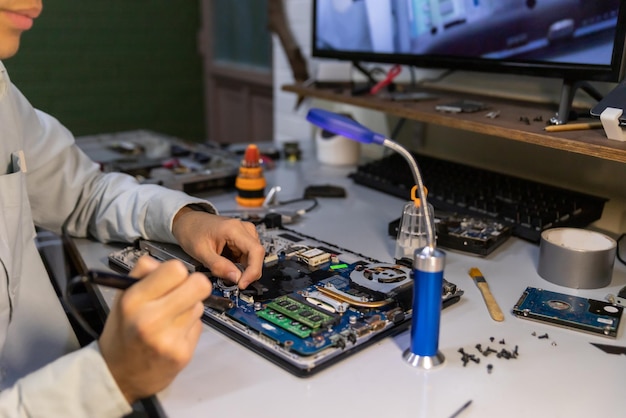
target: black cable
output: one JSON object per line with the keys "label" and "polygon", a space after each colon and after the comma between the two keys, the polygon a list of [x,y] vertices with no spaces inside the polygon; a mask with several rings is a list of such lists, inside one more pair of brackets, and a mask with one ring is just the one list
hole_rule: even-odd
{"label": "black cable", "polygon": [[622,233],[617,240],[617,247],[616,256],[619,261],[623,264],[626,265],[626,260],[624,256],[623,257],[623,253],[626,253],[626,233]]}
{"label": "black cable", "polygon": [[425,83],[436,83],[441,81],[453,73],[457,71],[455,70],[450,69],[442,72],[437,77],[431,78],[422,79],[416,84],[421,85]]}
{"label": "black cable", "polygon": [[284,205],[286,205],[294,203],[308,201],[313,201],[312,205],[307,208],[301,209],[297,211],[298,213],[303,214],[309,212],[318,206],[318,202],[316,198],[312,197],[301,197],[303,198],[298,198],[278,203],[279,206]]}
{"label": "black cable", "polygon": [[77,322],[89,336],[95,340],[99,340],[99,335],[93,329],[85,319],[76,307],[71,299],[71,296],[74,290],[77,285],[86,283],[83,275],[78,275],[68,280],[65,293],[64,292],[63,298],[65,302],[67,308]]}
{"label": "black cable", "polygon": [[220,215],[232,214],[231,216],[237,217],[241,219],[245,219],[250,215],[256,215],[260,218],[270,213],[274,212],[282,206],[284,206],[298,202],[311,201],[312,203],[310,206],[303,209],[299,209],[294,212],[300,215],[309,212],[318,206],[318,200],[313,197],[304,197],[300,198],[297,198],[285,201],[279,201],[277,204],[270,207],[261,207],[253,209],[245,209],[219,210]]}

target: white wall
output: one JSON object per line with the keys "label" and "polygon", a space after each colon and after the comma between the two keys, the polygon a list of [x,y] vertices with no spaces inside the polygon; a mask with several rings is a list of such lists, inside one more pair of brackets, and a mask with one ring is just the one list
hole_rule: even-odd
{"label": "white wall", "polygon": [[[369,127],[387,135],[389,125],[387,116],[379,112],[318,100],[306,99],[296,111],[297,96],[292,93],[282,91],[281,87],[286,84],[293,84],[294,80],[285,54],[277,37],[274,35],[273,44],[274,122],[275,142],[279,144],[288,141],[312,141],[314,134],[314,128],[305,119],[307,110],[313,106],[351,113],[355,118]],[[284,0],[284,2],[292,32],[303,54],[308,61],[309,67],[309,73],[312,77],[317,73],[320,62],[311,58],[311,36],[312,0]],[[377,146],[364,146],[361,153],[367,157],[376,158],[382,155],[383,150]],[[326,61],[327,69],[333,65]],[[358,74],[351,73],[353,77],[359,77]]]}
{"label": "white wall", "polygon": [[[312,127],[305,119],[307,105],[302,105],[298,111],[294,110],[298,98],[293,93],[283,92],[280,88],[286,84],[293,84],[294,80],[285,54],[276,35],[273,42],[273,70],[274,92],[274,123],[275,141],[281,143],[285,141],[302,140],[310,139],[312,134]],[[284,2],[292,32],[304,56],[308,58],[311,54],[310,40],[311,22],[311,0],[288,0]]]}
{"label": "white wall", "polygon": [[[596,223],[597,227],[615,233],[626,232],[626,165],[571,153],[431,125],[423,129],[417,122],[405,123],[400,142],[411,148],[418,148],[427,153],[553,184],[568,188],[611,198],[605,209],[603,218]],[[274,114],[275,142],[280,143],[290,140],[311,141],[314,130],[305,119],[306,112],[311,105],[336,109],[338,105],[307,99],[298,110],[294,110],[297,98],[294,94],[281,91],[281,86],[293,83],[291,71],[276,36],[274,42]],[[446,79],[446,83],[455,89],[467,86],[476,91],[490,90],[509,95],[534,100],[558,102],[560,92],[560,81],[552,79],[540,79],[507,75],[499,76],[491,74],[462,73]],[[292,30],[304,55],[309,61],[309,73],[314,75],[319,64],[311,59],[311,0],[284,0]],[[392,129],[394,121],[377,112],[349,107],[356,119],[370,127],[386,134]],[[365,148],[365,156],[374,158],[381,153],[380,149]],[[576,99],[585,102],[589,100],[584,94],[578,94]],[[424,132],[424,137],[417,137],[415,132]],[[596,86],[605,90],[611,86],[601,85]],[[342,105],[341,110],[345,111],[347,107]]]}

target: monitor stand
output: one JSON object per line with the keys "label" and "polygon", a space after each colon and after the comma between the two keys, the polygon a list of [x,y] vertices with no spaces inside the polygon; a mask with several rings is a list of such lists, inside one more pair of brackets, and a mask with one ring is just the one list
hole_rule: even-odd
{"label": "monitor stand", "polygon": [[578,88],[580,88],[593,98],[599,101],[603,98],[601,93],[587,81],[577,81],[565,79],[563,83],[558,111],[549,121],[551,125],[559,125],[567,123],[569,119],[574,97]]}

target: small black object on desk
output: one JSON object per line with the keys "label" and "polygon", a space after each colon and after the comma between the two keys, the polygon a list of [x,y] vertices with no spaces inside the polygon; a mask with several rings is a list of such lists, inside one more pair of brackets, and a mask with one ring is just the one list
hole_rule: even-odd
{"label": "small black object on desk", "polygon": [[346,192],[344,188],[340,186],[331,185],[327,184],[328,185],[311,185],[306,187],[304,193],[304,198],[326,197],[327,198],[346,198]]}

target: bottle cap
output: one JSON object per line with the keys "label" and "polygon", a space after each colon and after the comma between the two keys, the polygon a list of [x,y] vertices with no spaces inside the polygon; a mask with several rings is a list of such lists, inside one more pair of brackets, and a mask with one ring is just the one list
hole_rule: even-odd
{"label": "bottle cap", "polygon": [[260,153],[258,148],[255,144],[251,144],[246,147],[243,161],[243,165],[247,167],[255,167],[260,165]]}

